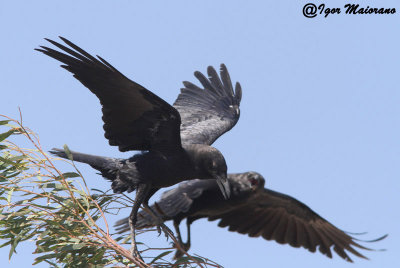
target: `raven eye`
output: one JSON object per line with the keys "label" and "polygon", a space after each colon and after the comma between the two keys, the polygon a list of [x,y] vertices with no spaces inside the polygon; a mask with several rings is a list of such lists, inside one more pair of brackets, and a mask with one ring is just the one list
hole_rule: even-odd
{"label": "raven eye", "polygon": [[213,170],[217,167],[217,163],[214,161],[207,161],[206,164],[207,168]]}
{"label": "raven eye", "polygon": [[258,180],[253,177],[251,178],[250,179],[251,185],[254,186],[258,185]]}
{"label": "raven eye", "polygon": [[217,163],[214,161],[210,161],[208,164],[209,168],[211,169],[215,169],[217,167]]}

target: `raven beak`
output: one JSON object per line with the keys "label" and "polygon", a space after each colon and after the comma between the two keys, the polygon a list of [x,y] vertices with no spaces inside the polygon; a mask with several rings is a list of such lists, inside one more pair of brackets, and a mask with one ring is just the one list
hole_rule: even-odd
{"label": "raven beak", "polygon": [[225,199],[229,199],[230,195],[230,190],[229,183],[226,177],[222,177],[218,176],[216,180],[219,187]]}

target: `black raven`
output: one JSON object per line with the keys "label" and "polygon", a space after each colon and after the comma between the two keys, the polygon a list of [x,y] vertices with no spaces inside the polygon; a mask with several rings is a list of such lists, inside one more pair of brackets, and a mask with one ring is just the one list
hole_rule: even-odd
{"label": "black raven", "polygon": [[[352,262],[346,250],[361,258],[367,258],[353,248],[369,249],[355,242],[353,237],[333,225],[321,217],[303,203],[287,195],[264,188],[265,180],[261,175],[255,172],[245,172],[247,173],[229,174],[228,179],[231,190],[231,197],[227,200],[223,199],[218,192],[218,187],[214,180],[194,180],[182,183],[177,187],[164,193],[160,199],[152,207],[165,222],[172,219],[181,247],[187,251],[190,247],[190,226],[193,221],[203,218],[214,220],[220,219],[218,227],[229,227],[229,231],[247,234],[251,237],[262,237],[268,240],[274,240],[282,244],[289,244],[294,247],[303,247],[314,253],[319,246],[319,251],[330,258],[332,257],[331,248],[341,257],[347,261]],[[140,211],[138,215],[137,228],[141,229],[155,226],[154,221],[146,211]],[[180,222],[186,218],[188,238],[186,243],[182,242],[179,226]],[[128,217],[116,223],[118,232],[122,233],[129,230]],[[180,258],[183,253],[178,250],[174,258]],[[384,236],[373,241],[382,240]]]}
{"label": "black raven", "polygon": [[[41,45],[37,50],[63,63],[63,67],[99,98],[102,107],[105,135],[110,145],[117,146],[121,152],[138,150],[142,152],[128,159],[118,159],[72,152],[73,160],[85,163],[100,171],[102,176],[112,181],[112,190],[117,193],[137,191],[135,201],[130,217],[133,254],[140,256],[136,247],[134,230],[137,218],[137,212],[141,204],[147,207],[148,200],[160,188],[170,186],[185,180],[196,179],[212,179],[216,180],[225,198],[229,198],[229,188],[227,180],[227,168],[224,157],[218,150],[210,146],[216,139],[235,125],[239,118],[239,108],[241,97],[241,86],[237,82],[234,91],[227,68],[221,63],[220,78],[213,67],[208,67],[208,79],[200,72],[193,73],[205,89],[203,89],[189,82],[183,82],[184,86],[173,106],[135,82],[131,81],[100,56],[94,57],[76,45],[61,36],[60,38],[67,46],[51,40],[45,39],[63,52]],[[68,155],[62,149],[54,149],[50,152],[66,159]]]}

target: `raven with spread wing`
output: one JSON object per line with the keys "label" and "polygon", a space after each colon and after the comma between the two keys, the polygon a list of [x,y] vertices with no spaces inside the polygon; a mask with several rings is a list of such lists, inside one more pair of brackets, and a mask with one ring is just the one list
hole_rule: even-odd
{"label": "raven with spread wing", "polygon": [[[189,82],[184,82],[184,86],[173,107],[151,92],[135,82],[128,79],[110,64],[99,56],[94,57],[65,38],[59,37],[66,45],[47,39],[45,39],[63,52],[44,46],[37,50],[63,63],[63,67],[99,98],[102,108],[105,135],[111,146],[118,146],[120,151],[143,151],[128,159],[119,159],[72,152],[72,160],[85,163],[100,171],[103,176],[112,181],[112,190],[117,193],[137,191],[135,201],[129,220],[132,239],[132,250],[134,255],[140,256],[136,247],[134,230],[137,219],[137,212],[141,204],[147,207],[148,200],[160,188],[170,186],[185,180],[196,179],[212,179],[216,180],[225,198],[229,197],[229,188],[227,180],[227,167],[223,155],[216,149],[210,146],[216,139],[235,125],[239,118],[239,106],[241,98],[241,88],[239,83],[233,88],[227,68],[221,63],[220,78],[213,67],[208,67],[208,78],[199,72],[194,73],[204,88],[200,88]],[[53,149],[51,153],[64,158],[68,158],[67,153],[60,149]]]}
{"label": "raven with spread wing", "polygon": [[[254,237],[262,237],[268,240],[274,240],[281,244],[288,244],[294,247],[303,247],[314,253],[318,247],[321,253],[332,258],[331,246],[339,256],[348,261],[353,262],[346,251],[365,259],[355,248],[370,250],[356,242],[354,237],[339,229],[317,214],[306,205],[290,196],[264,188],[265,180],[261,175],[255,172],[247,172],[236,174],[229,174],[228,179],[231,190],[231,198],[225,201],[218,193],[218,187],[214,180],[194,180],[182,183],[177,187],[164,193],[159,201],[153,207],[164,221],[173,220],[180,246],[187,251],[190,247],[190,226],[193,221],[203,218],[210,220],[219,220],[218,227],[228,227],[228,230]],[[146,211],[140,211],[138,215],[137,229],[154,227],[155,223]],[[180,222],[186,218],[188,238],[186,243],[182,242],[179,226]],[[115,223],[119,233],[129,230],[127,217]],[[178,250],[175,256],[177,258],[181,257],[183,253]],[[373,241],[382,240],[384,236]]]}

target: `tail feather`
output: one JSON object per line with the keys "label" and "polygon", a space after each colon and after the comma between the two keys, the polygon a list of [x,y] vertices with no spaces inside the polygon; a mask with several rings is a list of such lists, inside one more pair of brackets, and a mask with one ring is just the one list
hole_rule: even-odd
{"label": "tail feather", "polygon": [[[136,225],[135,229],[145,229],[149,228],[154,227],[157,225],[154,218],[144,210],[142,210],[138,212],[138,213]],[[116,227],[117,233],[121,234],[122,233],[130,231],[129,222],[129,217],[127,217],[117,221],[114,226]],[[154,205],[150,207],[152,208],[152,210],[156,212],[158,217],[164,220],[168,220],[158,213]]]}
{"label": "tail feather", "polygon": [[[102,171],[105,169],[109,169],[114,161],[116,163],[116,159],[99,156],[98,156],[71,151],[72,159],[74,161],[85,163],[100,171]],[[63,149],[54,148],[48,152],[52,153],[51,154],[59,156],[59,157],[68,159],[68,157],[66,153]]]}
{"label": "tail feather", "polygon": [[[93,155],[70,151],[73,159],[71,160],[88,164],[95,169],[101,172],[101,176],[113,182],[111,186],[114,192],[114,193],[131,192],[135,190],[140,182],[135,165],[126,161],[126,160]],[[62,149],[53,148],[50,153],[57,156],[68,159],[66,152]]]}

